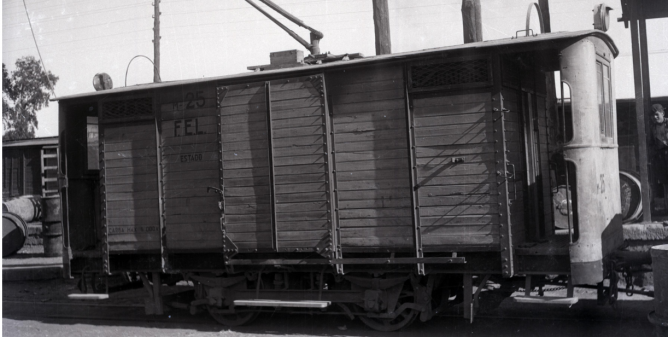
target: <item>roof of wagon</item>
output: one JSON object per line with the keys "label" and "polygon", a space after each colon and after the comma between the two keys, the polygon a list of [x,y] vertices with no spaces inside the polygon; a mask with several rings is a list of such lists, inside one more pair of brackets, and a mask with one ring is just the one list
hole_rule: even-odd
{"label": "roof of wagon", "polygon": [[287,68],[257,72],[246,72],[237,74],[213,77],[155,83],[141,84],[107,90],[71,95],[53,99],[55,101],[84,98],[106,95],[140,91],[176,86],[245,78],[251,80],[256,77],[263,77],[269,75],[275,75],[283,73],[292,74],[322,70],[328,70],[340,67],[346,67],[386,61],[406,59],[419,56],[424,56],[446,52],[494,48],[509,48],[508,52],[518,48],[532,48],[532,44],[536,50],[546,49],[556,41],[577,40],[589,36],[595,36],[606,42],[615,57],[619,52],[613,41],[606,33],[596,30],[588,30],[572,32],[561,32],[486,41],[399,53],[373,56],[346,61],[342,61],[294,68]]}

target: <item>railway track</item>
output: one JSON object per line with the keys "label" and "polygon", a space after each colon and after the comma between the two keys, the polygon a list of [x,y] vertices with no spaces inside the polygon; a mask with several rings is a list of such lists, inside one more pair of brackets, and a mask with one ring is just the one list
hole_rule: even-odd
{"label": "railway track", "polygon": [[[151,316],[145,314],[143,305],[137,304],[120,304],[100,302],[68,302],[32,300],[3,297],[3,318],[26,319],[44,318],[76,320],[100,320],[118,322],[148,322],[210,324],[216,324],[206,313],[191,315],[187,310],[172,308],[168,308],[165,314],[161,316]],[[603,322],[607,321],[612,322],[627,321],[646,319],[646,315],[653,309],[651,301],[624,301],[620,309],[611,312],[610,308],[597,306],[593,300],[584,300],[582,304],[568,310],[561,307],[550,307],[537,305],[513,303],[508,299],[500,307],[489,313],[480,313],[475,316],[475,321],[494,320],[547,320],[566,322],[587,319]],[[438,315],[440,321],[461,321],[461,309],[454,308]],[[267,309],[259,311],[265,315],[272,315],[276,314],[307,317],[304,311]],[[335,312],[321,312],[313,316],[335,316],[346,317]]]}

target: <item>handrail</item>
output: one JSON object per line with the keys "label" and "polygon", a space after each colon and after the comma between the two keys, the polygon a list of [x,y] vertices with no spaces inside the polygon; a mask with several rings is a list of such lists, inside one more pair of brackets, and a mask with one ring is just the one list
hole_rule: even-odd
{"label": "handrail", "polygon": [[542,13],[541,9],[538,3],[535,2],[530,4],[527,11],[526,20],[526,36],[529,36],[530,24],[530,20],[532,8],[535,7],[538,13],[539,22],[540,26],[540,33],[542,34],[545,32],[544,27]]}

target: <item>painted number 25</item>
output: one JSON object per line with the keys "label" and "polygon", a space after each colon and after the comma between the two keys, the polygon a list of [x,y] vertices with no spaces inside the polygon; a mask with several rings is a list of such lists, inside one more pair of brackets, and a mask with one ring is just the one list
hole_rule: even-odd
{"label": "painted number 25", "polygon": [[186,109],[200,108],[204,106],[205,104],[205,98],[201,96],[203,96],[203,91],[198,91],[194,92],[190,92],[186,93],[186,97],[185,97],[187,102],[186,107]]}

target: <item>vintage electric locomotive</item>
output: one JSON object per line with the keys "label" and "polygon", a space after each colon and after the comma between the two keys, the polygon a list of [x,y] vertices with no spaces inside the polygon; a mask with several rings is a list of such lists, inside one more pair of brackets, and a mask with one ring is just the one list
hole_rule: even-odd
{"label": "vintage electric locomotive", "polygon": [[[470,317],[479,292],[473,292],[473,285],[493,279],[500,283],[532,275],[566,275],[572,285],[601,283],[610,271],[604,259],[622,243],[612,64],[618,51],[610,37],[598,30],[535,35],[373,57],[326,59],[309,66],[295,61],[295,66],[213,78],[140,85],[59,98],[61,190],[66,251],[65,262],[72,274],[138,272],[147,283],[152,272],[154,295],[146,310],[161,312],[160,274],[181,274],[195,286],[191,310],[206,309],[223,324],[236,325],[250,322],[260,311],[279,307],[318,312],[324,308],[360,319],[374,329],[387,331],[402,328],[418,317],[425,322],[453,303],[463,303],[465,317]],[[555,97],[554,74],[560,78],[561,101]]]}

